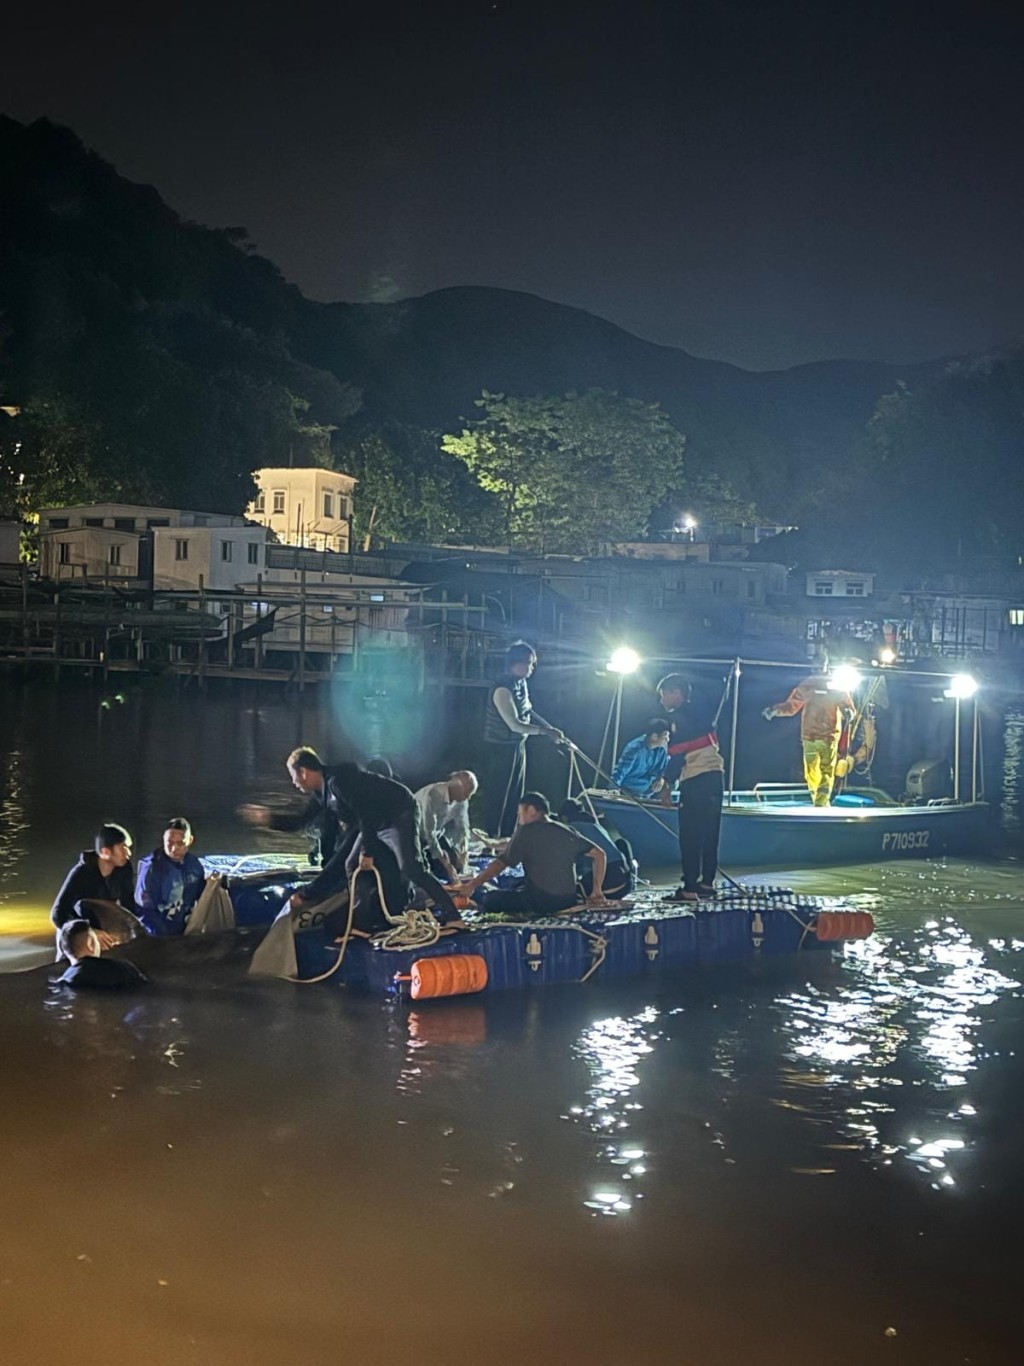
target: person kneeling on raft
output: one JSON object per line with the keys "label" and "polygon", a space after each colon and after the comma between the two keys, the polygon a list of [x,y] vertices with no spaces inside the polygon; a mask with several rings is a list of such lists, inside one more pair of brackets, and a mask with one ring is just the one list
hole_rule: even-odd
{"label": "person kneeling on raft", "polygon": [[102,949],[99,934],[85,918],[66,921],[61,927],[58,936],[58,945],[61,955],[71,963],[61,976],[53,980],[53,986],[65,986],[77,989],[84,988],[115,989],[130,988],[147,983],[149,979],[131,962],[102,958]]}
{"label": "person kneeling on raft", "polygon": [[[577,886],[575,860],[583,855],[593,862],[593,886],[600,889],[604,883],[607,861],[605,851],[569,827],[550,819],[550,806],[545,796],[535,792],[525,794],[518,806],[518,825],[504,852],[459,890],[472,897],[484,883],[506,869],[522,863],[525,876],[517,887],[486,892],[477,900],[482,910],[515,918],[558,913],[578,904],[582,898]],[[590,905],[605,905],[606,898],[598,889],[585,898]]]}
{"label": "person kneeling on raft", "polygon": [[[575,831],[593,846],[605,851],[607,863],[602,889],[606,899],[619,899],[631,894],[635,887],[632,848],[625,839],[613,840],[612,836],[580,802],[568,798],[559,808],[558,820]],[[593,869],[586,865],[586,856],[576,860],[576,872],[578,881],[588,896],[593,889]]]}

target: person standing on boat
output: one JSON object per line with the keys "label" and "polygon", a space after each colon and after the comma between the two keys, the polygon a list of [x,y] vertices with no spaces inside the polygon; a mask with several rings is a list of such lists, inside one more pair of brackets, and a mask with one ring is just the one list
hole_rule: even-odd
{"label": "person standing on boat", "polygon": [[819,673],[806,678],[793,690],[785,701],[765,708],[762,714],[766,720],[800,713],[804,776],[813,804],[825,808],[830,804],[834,782],[839,743],[844,721],[855,714],[855,705],[848,692],[836,689],[828,673]]}
{"label": "person standing on boat", "polygon": [[690,681],[680,674],[669,674],[658,683],[659,700],[671,727],[662,803],[671,806],[673,785],[678,781],[678,832],[681,868],[681,885],[665,899],[688,904],[713,896],[717,872],[724,789],[724,765],[718,744],[716,706],[695,694]]}
{"label": "person standing on boat", "polygon": [[668,746],[670,738],[670,723],[665,717],[655,717],[648,722],[645,733],[629,741],[624,747],[616,762],[611,776],[616,787],[642,800],[655,796],[664,786],[663,774],[668,764]]}
{"label": "person standing on boat", "polygon": [[532,646],[521,640],[513,643],[505,653],[505,673],[493,683],[485,712],[484,739],[488,754],[485,786],[487,829],[490,834],[503,837],[510,836],[516,825],[518,807],[526,788],[526,743],[529,736],[545,735],[557,744],[565,741],[564,733],[533,715],[527,682],[536,667],[537,655]]}

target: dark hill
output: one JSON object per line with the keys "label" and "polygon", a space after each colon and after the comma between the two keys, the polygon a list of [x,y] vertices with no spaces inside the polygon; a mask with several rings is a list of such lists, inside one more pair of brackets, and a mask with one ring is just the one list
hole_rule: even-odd
{"label": "dark hill", "polygon": [[[852,442],[882,394],[935,368],[849,362],[821,363],[773,373],[753,373],[646,342],[597,317],[525,294],[484,288],[452,288],[392,305],[317,304],[307,300],[236,230],[213,230],[181,221],[152,188],[127,182],[68,131],[42,120],[27,127],[0,117],[0,317],[1,379],[9,402],[74,390],[76,433],[94,433],[126,496],[164,497],[160,476],[141,477],[148,465],[174,465],[192,480],[191,493],[217,468],[217,503],[245,498],[249,466],[282,461],[306,439],[282,413],[291,394],[309,403],[309,420],[344,426],[354,407],[351,386],[363,396],[357,424],[394,419],[422,428],[451,429],[474,415],[473,401],[483,389],[514,394],[551,394],[597,387],[661,403],[688,439],[690,458],[729,477],[774,517],[799,517],[802,491],[832,462],[848,462]],[[171,417],[180,430],[177,447],[164,440]],[[139,356],[146,358],[146,372],[131,373]],[[162,405],[166,385],[175,395]]]}

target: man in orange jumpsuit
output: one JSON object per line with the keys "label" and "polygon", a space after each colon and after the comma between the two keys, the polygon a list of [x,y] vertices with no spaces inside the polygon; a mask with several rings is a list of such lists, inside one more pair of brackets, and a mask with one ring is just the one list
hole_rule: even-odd
{"label": "man in orange jumpsuit", "polygon": [[815,806],[829,806],[831,798],[844,712],[848,718],[855,713],[855,706],[848,692],[837,689],[827,674],[822,673],[804,679],[783,702],[767,707],[762,714],[766,720],[801,713],[801,735],[805,781]]}

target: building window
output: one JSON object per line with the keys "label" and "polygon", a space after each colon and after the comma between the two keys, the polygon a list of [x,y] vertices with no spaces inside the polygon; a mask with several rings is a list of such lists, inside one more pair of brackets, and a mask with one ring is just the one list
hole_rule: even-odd
{"label": "building window", "polygon": [[232,552],[233,542],[224,540],[221,544],[221,560],[224,562],[231,562],[232,558]]}
{"label": "building window", "polygon": [[323,495],[323,516],[329,519],[333,519],[334,513],[334,509],[333,494],[326,491]]}
{"label": "building window", "polygon": [[247,547],[247,551],[248,563],[256,566],[259,562],[259,545],[254,542],[250,542]]}
{"label": "building window", "polygon": [[61,541],[58,545],[58,560],[60,564],[68,564],[71,562],[70,551],[70,543]]}
{"label": "building window", "polygon": [[1009,610],[1009,625],[1018,627],[1024,626],[1024,608],[1014,608]]}
{"label": "building window", "polygon": [[148,529],[152,529],[160,527],[170,527],[170,519],[166,518],[153,518],[151,519],[147,519],[146,525]]}
{"label": "building window", "polygon": [[285,491],[276,489],[273,493],[273,503],[272,508],[273,514],[283,514],[285,511]]}
{"label": "building window", "polygon": [[265,492],[261,488],[257,493],[254,505],[254,510],[258,513],[262,514],[265,513]]}
{"label": "building window", "polygon": [[711,580],[710,589],[712,595],[720,596],[724,594],[725,590],[725,580],[720,578],[715,578]]}
{"label": "building window", "polygon": [[865,586],[863,582],[859,581],[848,581],[846,587],[846,596],[865,596]]}
{"label": "building window", "polygon": [[833,593],[833,585],[831,581],[817,581],[814,585],[814,594],[820,596],[831,596]]}
{"label": "building window", "polygon": [[121,531],[132,532],[135,530],[135,522],[134,518],[114,518],[114,529]]}
{"label": "building window", "polygon": [[[68,529],[69,525],[69,518],[50,518],[48,521],[48,528],[52,530],[64,529]],[[102,525],[102,521],[100,521],[99,525]]]}
{"label": "building window", "polygon": [[175,545],[175,561],[184,561],[188,560],[189,541],[185,538],[176,538],[174,543]]}
{"label": "building window", "polygon": [[754,599],[757,595],[757,586],[756,582],[752,580],[748,580],[747,585],[747,595],[748,599]]}
{"label": "building window", "polygon": [[103,518],[84,518],[84,526],[95,528],[103,528]]}
{"label": "building window", "polygon": [[121,552],[122,548],[120,544],[116,544],[109,547],[109,564],[112,566],[121,566]]}

